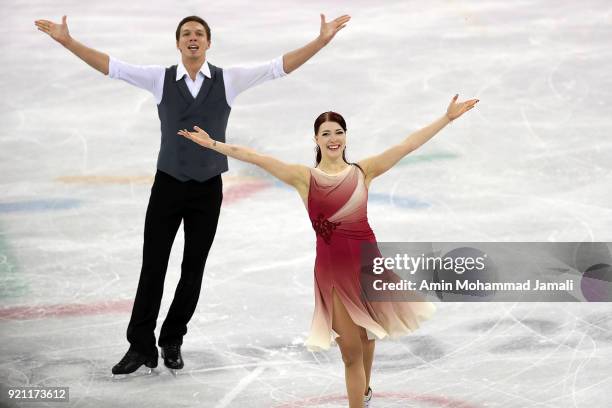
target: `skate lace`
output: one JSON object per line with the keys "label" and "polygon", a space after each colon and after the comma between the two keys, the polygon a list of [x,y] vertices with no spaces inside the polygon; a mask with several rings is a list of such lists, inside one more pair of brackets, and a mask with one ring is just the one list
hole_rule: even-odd
{"label": "skate lace", "polygon": [[120,361],[118,364],[119,365],[124,365],[131,360],[131,358],[135,353],[131,351],[128,351]]}
{"label": "skate lace", "polygon": [[169,353],[173,355],[173,356],[178,355],[179,351],[179,345],[177,344],[172,344],[165,347],[165,348],[168,354]]}
{"label": "skate lace", "polygon": [[368,394],[364,396],[364,402],[369,403],[372,397],[372,390],[369,386],[368,390]]}

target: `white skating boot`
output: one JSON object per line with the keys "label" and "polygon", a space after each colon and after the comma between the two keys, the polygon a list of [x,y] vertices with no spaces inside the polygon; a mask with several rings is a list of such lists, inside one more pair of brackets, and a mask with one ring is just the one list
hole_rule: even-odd
{"label": "white skating boot", "polygon": [[372,396],[372,390],[369,386],[367,395],[364,396],[364,408],[372,408],[371,402]]}

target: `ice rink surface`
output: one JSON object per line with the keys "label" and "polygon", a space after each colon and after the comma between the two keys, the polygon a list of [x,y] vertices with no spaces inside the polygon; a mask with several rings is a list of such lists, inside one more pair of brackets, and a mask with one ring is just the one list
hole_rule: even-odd
{"label": "ice rink surface", "polygon": [[[104,2],[10,0],[3,8],[0,42],[3,68],[0,143],[0,379],[4,396],[7,387],[37,385],[70,387],[70,403],[16,403],[3,398],[0,404],[17,407],[345,407],[343,367],[338,348],[314,355],[303,347],[313,310],[314,234],[299,196],[254,167],[230,159],[230,171],[224,175],[225,200],[216,239],[207,263],[202,296],[182,348],[187,367],[175,378],[160,365],[156,374],[113,381],[109,370],[127,351],[125,333],[140,271],[144,217],[159,147],[159,123],[153,97],[146,92],[98,74],[34,27],[33,21],[43,17],[59,22],[66,13],[71,33],[79,41],[130,63],[170,66],[178,61],[173,35],[180,18],[194,13],[205,18],[212,27],[212,46],[207,55],[210,62],[222,67],[263,62],[303,45],[318,35],[320,11],[332,18],[346,12],[352,16],[349,26],[302,68],[287,77],[250,90],[235,101],[227,133],[229,139],[291,162],[313,164],[312,122],[319,113],[330,109],[344,114],[348,125],[348,157],[353,161],[378,152],[443,114],[452,95],[480,98],[480,104],[371,185],[369,219],[379,241],[612,241],[612,74],[612,5],[607,1],[350,1],[181,2],[108,0]],[[612,305],[604,303],[438,303],[438,313],[413,334],[398,341],[378,342],[372,382],[375,407],[473,407],[604,408],[612,406]],[[179,276],[183,239],[180,229],[172,251],[158,328],[166,312]]]}

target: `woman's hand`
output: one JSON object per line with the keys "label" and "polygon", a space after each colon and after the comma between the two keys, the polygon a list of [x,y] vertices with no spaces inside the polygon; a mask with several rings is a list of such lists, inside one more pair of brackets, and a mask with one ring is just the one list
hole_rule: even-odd
{"label": "woman's hand", "polygon": [[339,31],[345,27],[351,17],[347,15],[343,15],[327,23],[324,14],[320,14],[321,23],[320,28],[320,33],[319,37],[323,42],[325,44],[329,43],[337,33]]}
{"label": "woman's hand", "polygon": [[70,35],[67,24],[67,16],[63,16],[61,25],[48,20],[36,20],[35,24],[38,30],[42,31],[61,44],[66,45],[70,39]]}
{"label": "woman's hand", "polygon": [[208,133],[203,130],[197,126],[194,127],[195,132],[190,132],[185,129],[179,131],[177,134],[185,137],[204,147],[209,148],[216,145],[216,141],[211,138]]}
{"label": "woman's hand", "polygon": [[473,108],[479,100],[477,99],[473,99],[462,102],[456,102],[459,94],[456,94],[452,99],[447,109],[446,114],[449,120],[453,120],[459,117],[464,113]]}

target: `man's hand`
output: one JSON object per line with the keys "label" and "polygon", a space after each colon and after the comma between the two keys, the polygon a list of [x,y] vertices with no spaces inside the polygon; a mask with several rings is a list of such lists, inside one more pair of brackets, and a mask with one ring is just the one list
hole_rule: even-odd
{"label": "man's hand", "polygon": [[288,74],[295,70],[301,66],[331,41],[338,31],[344,28],[351,17],[347,15],[344,15],[329,22],[325,22],[325,16],[321,13],[321,24],[319,37],[302,47],[287,53],[283,55],[283,71]]}
{"label": "man's hand", "polygon": [[66,21],[68,17],[64,15],[62,18],[62,23],[58,24],[48,20],[36,20],[35,23],[39,30],[44,32],[62,45],[65,46],[71,38]]}
{"label": "man's hand", "polygon": [[330,42],[336,34],[339,31],[345,27],[351,17],[348,15],[343,15],[329,22],[325,21],[325,14],[320,14],[321,21],[320,32],[319,38],[326,44]]}

